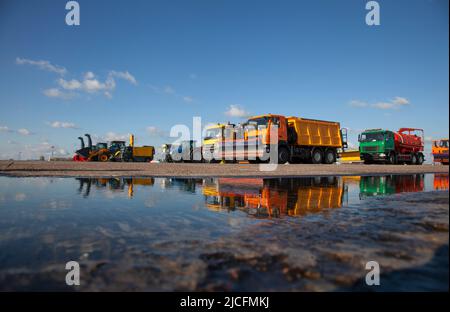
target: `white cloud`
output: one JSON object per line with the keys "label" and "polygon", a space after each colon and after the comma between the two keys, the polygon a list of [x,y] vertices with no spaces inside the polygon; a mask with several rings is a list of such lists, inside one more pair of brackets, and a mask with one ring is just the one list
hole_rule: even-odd
{"label": "white cloud", "polygon": [[409,102],[406,98],[402,97],[397,97],[399,96],[395,97],[392,101],[395,105],[405,105],[409,104]]}
{"label": "white cloud", "polygon": [[353,107],[367,107],[368,105],[368,103],[363,101],[355,100],[351,100],[353,101],[350,101],[349,105]]}
{"label": "white cloud", "polygon": [[23,160],[28,159],[37,159],[42,156],[46,158],[52,155],[55,156],[59,156],[63,157],[70,156],[71,152],[69,152],[63,147],[56,145],[54,145],[47,141],[40,142],[33,144],[23,144],[11,141],[7,152],[0,155],[1,158],[8,159],[17,159],[19,158]]}
{"label": "white cloud", "polygon": [[68,81],[65,80],[61,78],[58,80],[58,84],[63,88],[67,90],[76,90],[81,88],[82,86],[81,82],[75,79]]}
{"label": "white cloud", "polygon": [[128,71],[124,72],[116,71],[111,71],[110,74],[111,75],[115,77],[120,78],[126,80],[135,85],[137,85],[137,82],[134,76],[129,73]]}
{"label": "white cloud", "polygon": [[376,102],[371,104],[364,101],[357,100],[353,100],[349,102],[349,105],[353,107],[363,108],[364,107],[370,107],[383,110],[390,110],[399,109],[403,106],[408,105],[410,104],[409,100],[403,97],[402,97],[397,96],[392,99],[388,101],[384,101]]}
{"label": "white cloud", "polygon": [[95,78],[95,74],[93,72],[89,71],[85,73],[84,78],[87,79],[93,79]]}
{"label": "white cloud", "polygon": [[78,129],[78,127],[74,124],[76,123],[70,122],[64,122],[58,121],[54,121],[49,123],[48,123],[51,127],[56,128],[64,128],[68,129],[69,128],[74,129]]}
{"label": "white cloud", "polygon": [[121,141],[125,141],[129,138],[129,134],[120,134],[110,131],[105,134],[105,136],[101,137],[103,140],[104,141],[116,141],[114,140]]}
{"label": "white cloud", "polygon": [[33,133],[28,130],[29,129],[24,128],[20,128],[22,129],[18,129],[17,132],[19,134],[24,136],[28,136],[32,134]]}
{"label": "white cloud", "polygon": [[43,60],[36,60],[38,61],[22,58],[17,57],[16,60],[16,64],[23,65],[30,65],[38,67],[40,69],[48,71],[58,73],[56,74],[64,75],[67,71],[65,68],[60,66],[51,64],[49,61]]}
{"label": "white cloud", "polygon": [[238,105],[232,105],[234,104],[230,105],[228,109],[224,114],[230,117],[238,117],[240,118],[245,117],[249,115],[249,113],[243,109],[243,108]]}
{"label": "white cloud", "polygon": [[55,98],[68,99],[72,97],[72,94],[66,93],[56,88],[51,88],[49,89],[45,89],[43,92],[44,95],[48,97]]}
{"label": "white cloud", "polygon": [[154,126],[148,126],[146,129],[147,133],[152,137],[163,137],[167,136],[167,133],[164,131]]}
{"label": "white cloud", "polygon": [[[0,132],[15,133],[25,136],[31,135],[35,133],[33,133],[27,129],[26,128],[22,128],[17,130],[10,129],[9,127],[5,126],[0,126]],[[14,144],[17,142],[12,141],[8,141],[9,144]]]}
{"label": "white cloud", "polygon": [[8,128],[10,127],[4,126],[0,126],[0,132],[14,132],[10,129]]}
{"label": "white cloud", "polygon": [[184,101],[189,103],[193,102],[193,98],[189,96],[184,96],[183,99]]}
{"label": "white cloud", "polygon": [[[136,79],[128,72],[123,72],[111,71],[108,75],[105,81],[98,80],[93,72],[89,71],[84,74],[83,80],[71,79],[73,80],[66,80],[61,78],[57,81],[60,87],[66,90],[80,91],[85,92],[91,94],[101,92],[108,98],[112,98],[112,94],[116,87],[116,82],[114,77],[126,80],[135,85],[137,84]],[[51,91],[56,94],[55,90]]]}
{"label": "white cloud", "polygon": [[395,104],[391,102],[378,102],[373,104],[372,103],[372,107],[379,109],[385,110],[388,109],[392,109],[396,108],[396,104]]}
{"label": "white cloud", "polygon": [[164,93],[169,94],[175,94],[175,90],[170,86],[165,86],[163,90]]}
{"label": "white cloud", "polygon": [[[86,72],[81,80],[76,79],[66,80],[62,78],[57,80],[58,85],[64,90],[77,91],[82,91],[90,94],[94,93],[101,92],[108,98],[112,98],[112,93],[116,86],[115,78],[122,79],[127,81],[134,85],[137,85],[137,80],[129,71],[116,71],[112,70],[108,74],[104,82],[96,78],[95,74],[91,71]],[[68,71],[63,67],[51,64],[49,61],[41,60],[38,61],[16,57],[16,63],[20,65],[28,64],[29,65],[35,66],[41,69],[57,73],[63,75]],[[67,99],[72,97],[75,94],[69,94],[64,92],[57,88],[53,87],[54,88],[48,88],[42,92],[48,97]]]}

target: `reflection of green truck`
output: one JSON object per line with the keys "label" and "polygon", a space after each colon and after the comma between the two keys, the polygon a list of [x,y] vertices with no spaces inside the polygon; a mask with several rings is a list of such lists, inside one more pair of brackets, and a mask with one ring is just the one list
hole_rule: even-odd
{"label": "reflection of green truck", "polygon": [[395,186],[390,176],[372,176],[368,177],[364,176],[360,178],[360,195],[365,197],[366,196],[371,196],[384,195],[395,194]]}
{"label": "reflection of green truck", "polygon": [[419,192],[424,190],[424,174],[413,174],[411,175],[399,175],[377,176],[365,176],[361,177],[360,182],[360,197],[376,196],[383,195],[389,195],[398,193],[409,192]]}
{"label": "reflection of green truck", "polygon": [[391,164],[406,163],[416,165],[421,165],[424,161],[424,156],[423,152],[424,148],[423,144],[424,140],[423,130],[414,128],[400,128],[397,132],[380,129],[374,129],[366,130],[360,134],[358,139],[360,143],[359,149],[361,159],[364,163],[383,162]]}

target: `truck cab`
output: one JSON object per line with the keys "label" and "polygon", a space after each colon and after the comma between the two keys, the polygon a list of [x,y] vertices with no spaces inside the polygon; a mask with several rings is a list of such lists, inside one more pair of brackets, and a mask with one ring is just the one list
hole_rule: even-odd
{"label": "truck cab", "polygon": [[371,130],[366,130],[359,135],[358,140],[360,144],[359,146],[360,156],[365,163],[369,163],[377,161],[387,161],[395,148],[394,137],[394,133],[391,131],[380,129],[369,129]]}
{"label": "truck cab", "polygon": [[432,143],[432,147],[433,161],[447,165],[449,164],[449,139],[442,139],[438,140],[434,140]]}
{"label": "truck cab", "polygon": [[206,132],[203,139],[203,145],[213,145],[219,141],[223,140],[224,138],[224,134],[225,126],[227,125],[218,123],[218,124],[210,126],[206,128]]}
{"label": "truck cab", "polygon": [[274,126],[278,127],[278,143],[282,142],[287,143],[288,136],[287,131],[287,117],[280,115],[267,114],[253,117],[248,119],[247,123],[249,126],[253,126],[247,134],[248,139],[254,138],[255,140],[258,136],[262,139],[261,143],[266,145],[270,145],[270,137],[271,127]]}

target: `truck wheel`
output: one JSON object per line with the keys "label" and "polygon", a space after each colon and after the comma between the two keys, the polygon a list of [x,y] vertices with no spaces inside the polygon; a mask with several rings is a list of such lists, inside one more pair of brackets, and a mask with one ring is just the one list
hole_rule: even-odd
{"label": "truck wheel", "polygon": [[330,149],[326,151],[325,154],[324,160],[325,164],[334,164],[332,163],[336,162],[336,155],[334,151]]}
{"label": "truck wheel", "polygon": [[424,161],[424,157],[423,154],[418,154],[417,165],[422,165]]}
{"label": "truck wheel", "polygon": [[411,157],[411,163],[412,165],[416,165],[417,163],[417,156],[416,154],[412,154]]}
{"label": "truck wheel", "polygon": [[104,162],[108,161],[108,156],[106,154],[102,154],[99,156],[99,160],[102,162]]}
{"label": "truck wheel", "polygon": [[318,164],[322,163],[323,157],[322,151],[319,149],[317,148],[313,150],[312,155],[312,163],[314,164]]}
{"label": "truck wheel", "polygon": [[286,147],[282,146],[278,148],[278,163],[280,164],[284,164],[290,160],[290,155],[289,151]]}
{"label": "truck wheel", "polygon": [[390,163],[388,164],[396,164],[397,162],[396,156],[394,152],[391,152],[389,156],[388,162]]}

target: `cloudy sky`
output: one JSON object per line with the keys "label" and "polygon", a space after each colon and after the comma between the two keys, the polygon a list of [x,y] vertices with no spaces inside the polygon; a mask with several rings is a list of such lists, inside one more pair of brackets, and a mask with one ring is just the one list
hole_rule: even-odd
{"label": "cloudy sky", "polygon": [[1,0],[0,9],[0,158],[36,158],[53,150],[60,155],[71,155],[78,146],[77,136],[90,132],[96,140],[127,139],[128,133],[135,133],[138,144],[158,144],[175,139],[166,137],[174,124],[192,125],[192,116],[201,116],[203,123],[223,121],[239,121],[247,115],[274,113],[337,121],[351,130],[353,145],[358,131],[365,128],[423,127],[428,138],[448,137],[449,92],[448,87],[448,1],[428,0],[401,1],[378,1],[381,8],[381,25],[369,27],[365,22],[365,0],[338,1],[210,0],[118,1],[80,0],[81,26],[66,26],[66,1],[52,0],[35,1]]}

